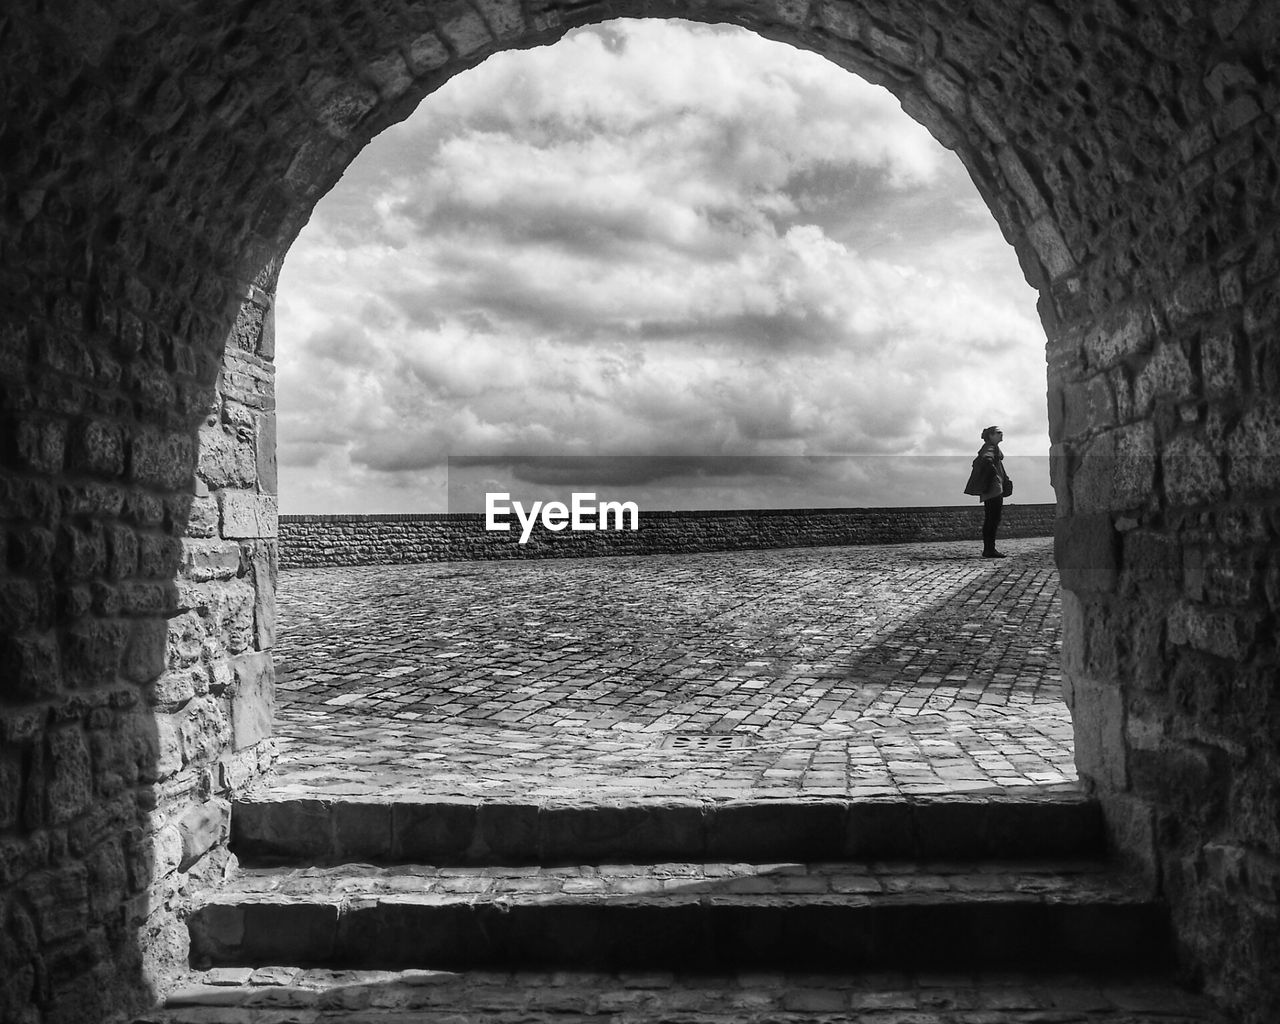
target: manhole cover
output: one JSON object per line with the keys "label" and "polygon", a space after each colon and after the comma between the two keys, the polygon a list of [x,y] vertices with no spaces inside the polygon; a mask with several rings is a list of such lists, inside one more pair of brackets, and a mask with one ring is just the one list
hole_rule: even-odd
{"label": "manhole cover", "polygon": [[744,733],[678,733],[666,736],[659,745],[659,749],[674,750],[726,750],[746,747],[752,744],[754,736]]}

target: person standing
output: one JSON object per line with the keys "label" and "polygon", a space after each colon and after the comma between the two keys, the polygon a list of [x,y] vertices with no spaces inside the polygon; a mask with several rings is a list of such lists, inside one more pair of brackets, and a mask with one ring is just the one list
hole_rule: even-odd
{"label": "person standing", "polygon": [[1002,558],[1006,556],[995,548],[996,535],[1001,519],[1004,498],[1012,493],[1012,483],[1003,466],[1003,455],[999,446],[1003,433],[998,426],[992,425],[983,430],[981,435],[983,444],[973,461],[971,475],[965,489],[966,494],[976,495],[984,504],[984,518],[982,531],[983,547],[982,558]]}

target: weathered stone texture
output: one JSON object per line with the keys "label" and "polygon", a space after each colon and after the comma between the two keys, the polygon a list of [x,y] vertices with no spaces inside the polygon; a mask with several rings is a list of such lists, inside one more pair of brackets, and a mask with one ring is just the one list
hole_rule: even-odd
{"label": "weathered stone texture", "polygon": [[[484,514],[293,515],[280,517],[279,564],[283,568],[408,563],[477,559],[554,558],[856,544],[903,543],[981,538],[982,508],[975,505],[962,507],[779,510],[728,512],[641,512],[637,531],[551,532],[538,522],[525,545],[518,544],[518,527],[510,532],[487,532]],[[1010,505],[1005,508],[1001,537],[1050,536],[1054,527],[1054,505]]]}
{"label": "weathered stone texture", "polygon": [[[275,506],[272,296],[279,256],[363,144],[447,79],[498,49],[550,41],[577,24],[623,15],[686,16],[737,23],[814,50],[888,88],[964,161],[1034,286],[1047,333],[1048,394],[1063,573],[1068,574],[1066,675],[1080,734],[1082,772],[1104,798],[1116,844],[1152,871],[1174,906],[1185,960],[1250,1023],[1280,1019],[1277,877],[1280,872],[1277,658],[1280,394],[1280,259],[1276,215],[1280,13],[1270,0],[1131,5],[1102,0],[1013,4],[847,0],[571,5],[456,0],[165,8],[142,3],[46,5],[17,0],[0,13],[0,152],[0,511],[5,559],[0,578],[0,777],[17,776],[17,799],[0,805],[0,1016],[20,1021],[93,1020],[143,1004],[186,950],[175,916],[185,885],[225,869],[226,852],[216,830],[184,850],[177,823],[241,786],[270,761],[265,685],[237,689],[236,660],[268,649]],[[255,710],[230,703],[251,690],[265,702]]]}

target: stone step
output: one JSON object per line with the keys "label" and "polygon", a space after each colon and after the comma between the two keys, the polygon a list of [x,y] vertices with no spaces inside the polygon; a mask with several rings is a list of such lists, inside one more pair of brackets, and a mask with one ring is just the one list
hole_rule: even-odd
{"label": "stone step", "polygon": [[554,868],[341,867],[246,870],[223,889],[208,895],[189,917],[192,964],[250,966],[280,964],[373,968],[760,969],[974,969],[1130,970],[1168,966],[1170,941],[1165,912],[1137,883],[1096,862],[953,863],[701,864],[609,865]]}
{"label": "stone step", "polygon": [[1062,1024],[1212,1024],[1219,1019],[1207,1003],[1160,976],[1115,979],[1061,975],[1043,976],[894,973],[735,973],[713,976],[667,973],[498,972],[386,971],[336,971],[278,966],[255,968],[218,968],[196,974],[170,996],[164,1007],[139,1019],[138,1024],[360,1024],[449,1024],[481,1020],[489,1024],[616,1024],[676,1020],[690,1024],[745,1024],[861,1021],[865,1024],[1026,1024],[1029,1020]]}
{"label": "stone step", "polygon": [[1065,857],[1101,857],[1105,848],[1103,821],[1097,803],[1074,790],[992,798],[977,795],[906,799],[791,799],[736,801],[491,802],[476,800],[352,800],[266,791],[235,804],[232,816],[232,847],[244,863],[339,863],[354,860],[382,863],[424,862],[455,865],[547,864],[591,862],[736,861],[871,859],[953,859]]}

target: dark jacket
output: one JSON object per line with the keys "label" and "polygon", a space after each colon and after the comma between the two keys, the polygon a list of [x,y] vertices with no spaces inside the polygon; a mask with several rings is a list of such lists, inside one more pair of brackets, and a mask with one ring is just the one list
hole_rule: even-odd
{"label": "dark jacket", "polygon": [[1003,466],[1003,455],[997,444],[988,442],[984,444],[973,461],[971,474],[963,493],[977,496],[984,501],[1003,495],[1004,482],[1007,478]]}

